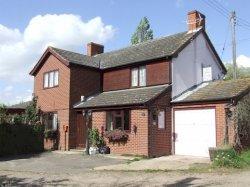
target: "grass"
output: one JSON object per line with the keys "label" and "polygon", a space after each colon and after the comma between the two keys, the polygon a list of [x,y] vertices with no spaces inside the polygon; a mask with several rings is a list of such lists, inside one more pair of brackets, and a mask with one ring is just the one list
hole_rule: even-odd
{"label": "grass", "polygon": [[138,156],[134,158],[127,161],[127,164],[131,164],[132,162],[141,161],[139,160],[150,159],[148,157]]}

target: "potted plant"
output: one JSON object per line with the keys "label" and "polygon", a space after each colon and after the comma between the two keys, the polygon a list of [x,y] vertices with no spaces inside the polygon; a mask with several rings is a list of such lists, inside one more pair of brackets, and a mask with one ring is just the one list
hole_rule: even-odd
{"label": "potted plant", "polygon": [[98,129],[94,128],[96,129],[93,129],[89,130],[89,134],[90,146],[91,144],[89,151],[90,155],[93,155],[99,153],[99,150],[102,154],[103,153],[107,152],[105,146],[105,142],[102,136],[100,136]]}
{"label": "potted plant", "polygon": [[104,136],[110,141],[108,142],[126,142],[128,139],[128,134],[124,131],[119,129],[115,129],[115,130],[105,132]]}

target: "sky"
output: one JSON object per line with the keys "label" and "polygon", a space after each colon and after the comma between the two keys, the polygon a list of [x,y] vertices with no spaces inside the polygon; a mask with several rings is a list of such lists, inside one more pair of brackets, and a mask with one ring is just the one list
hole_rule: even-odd
{"label": "sky", "polygon": [[[103,44],[105,47],[105,51],[109,51],[129,46],[131,36],[142,17],[146,16],[149,20],[154,33],[154,38],[168,35],[187,30],[187,12],[195,9],[203,13],[206,17],[206,30],[210,38],[223,62],[227,63],[232,61],[231,38],[231,31],[229,25],[229,18],[225,10],[231,11],[235,10],[237,17],[236,35],[237,47],[237,62],[239,66],[250,67],[250,19],[249,15],[250,1],[242,0],[177,0],[68,0],[0,0],[0,102],[9,105],[31,99],[33,91],[33,77],[29,75],[30,70],[37,62],[47,47],[52,46],[86,54],[86,44],[91,41]],[[213,7],[213,1],[216,1],[224,7],[224,11]]]}

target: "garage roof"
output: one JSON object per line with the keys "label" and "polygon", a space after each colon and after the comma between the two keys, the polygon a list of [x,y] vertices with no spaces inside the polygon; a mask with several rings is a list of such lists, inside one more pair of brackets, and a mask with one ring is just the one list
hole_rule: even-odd
{"label": "garage roof", "polygon": [[[172,101],[174,102],[172,103],[194,102],[209,101],[214,101],[227,100],[240,97],[241,96],[250,92],[250,78],[243,78],[245,79],[230,80],[226,81],[222,80],[220,81],[216,81],[209,83],[204,86],[202,86],[199,88],[195,88],[193,92],[191,91],[190,90],[190,94],[186,94],[186,97],[180,96]],[[182,97],[182,99],[178,98]]]}

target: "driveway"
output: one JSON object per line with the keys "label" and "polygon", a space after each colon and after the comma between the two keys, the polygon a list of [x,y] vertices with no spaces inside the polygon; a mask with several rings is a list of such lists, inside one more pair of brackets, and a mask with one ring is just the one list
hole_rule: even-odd
{"label": "driveway", "polygon": [[[179,186],[248,186],[250,183],[250,171],[223,173],[224,172],[208,173],[190,173],[186,171],[170,172],[148,171],[132,171],[128,172],[122,171],[96,171],[91,168],[124,164],[129,165],[140,164],[138,165],[146,164],[147,160],[150,166],[153,160],[157,165],[164,164],[167,160],[168,164],[181,163],[181,157],[164,157],[153,159],[139,161],[127,164],[127,160],[123,157],[114,156],[114,157],[100,155],[94,156],[84,156],[81,154],[65,154],[53,152],[51,153],[45,153],[37,155],[28,155],[21,157],[0,159],[0,186],[83,186],[119,186],[123,187],[128,186],[162,186],[166,187]],[[190,161],[187,157],[186,163],[193,163],[192,158]]]}
{"label": "driveway", "polygon": [[102,155],[88,156],[78,152],[73,154],[66,154],[62,152],[47,152],[40,154],[32,155],[28,155],[16,157],[11,157],[0,159],[0,170],[11,171],[18,171],[46,173],[65,173],[63,174],[72,173],[70,174],[85,172],[93,169],[94,167],[103,166],[126,163],[126,161],[123,157],[119,158],[115,157],[116,158],[107,157]]}
{"label": "driveway", "polygon": [[139,161],[133,162],[129,164],[125,163],[114,165],[99,166],[94,168],[96,170],[109,170],[130,171],[149,170],[170,170],[174,171],[179,170],[184,170],[189,169],[194,166],[198,164],[200,165],[203,164],[208,165],[210,162],[209,158],[203,157],[182,156],[176,155],[172,155],[170,156],[165,156],[157,158],[149,159],[144,159]]}

